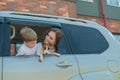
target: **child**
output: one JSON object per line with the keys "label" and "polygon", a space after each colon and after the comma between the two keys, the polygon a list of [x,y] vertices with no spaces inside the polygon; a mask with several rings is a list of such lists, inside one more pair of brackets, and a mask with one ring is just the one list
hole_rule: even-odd
{"label": "child", "polygon": [[22,45],[18,51],[19,52],[15,55],[18,56],[31,55],[35,55],[36,53],[37,48],[39,44],[37,44],[37,36],[36,32],[32,29],[27,27],[25,27],[21,29],[20,34],[21,35],[23,40],[23,44]]}

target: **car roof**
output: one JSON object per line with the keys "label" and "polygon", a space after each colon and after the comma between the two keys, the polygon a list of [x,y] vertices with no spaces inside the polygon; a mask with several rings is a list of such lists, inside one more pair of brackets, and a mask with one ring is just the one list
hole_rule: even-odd
{"label": "car roof", "polygon": [[74,23],[78,24],[76,23],[86,24],[92,22],[90,21],[89,21],[81,19],[67,17],[59,16],[44,14],[40,14],[34,13],[22,12],[8,11],[0,11],[0,17],[4,17],[13,18],[18,18],[25,19],[38,20],[44,20],[49,21],[50,20],[51,21],[63,23],[69,23],[70,25],[70,21],[73,25]]}
{"label": "car roof", "polygon": [[55,23],[63,23],[73,25],[83,26],[92,28],[101,29],[99,28],[103,29],[103,27],[100,27],[102,26],[97,23],[92,21],[82,19],[74,18],[59,16],[44,14],[33,13],[23,12],[9,11],[0,11],[0,17],[13,18],[17,19],[30,20],[43,21]]}

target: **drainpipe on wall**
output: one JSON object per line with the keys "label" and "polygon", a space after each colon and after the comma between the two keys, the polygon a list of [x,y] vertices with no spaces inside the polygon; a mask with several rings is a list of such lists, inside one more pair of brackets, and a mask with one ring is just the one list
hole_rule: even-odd
{"label": "drainpipe on wall", "polygon": [[104,26],[107,27],[106,17],[104,9],[104,5],[103,0],[100,0],[100,3],[102,14],[104,21]]}

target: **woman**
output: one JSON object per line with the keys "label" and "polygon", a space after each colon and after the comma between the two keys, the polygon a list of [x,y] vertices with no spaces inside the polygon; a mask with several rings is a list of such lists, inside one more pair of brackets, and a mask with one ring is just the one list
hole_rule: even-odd
{"label": "woman", "polygon": [[[44,40],[42,46],[41,45],[39,49],[38,47],[37,54],[39,57],[40,55],[40,59],[38,60],[42,61],[43,59],[43,55],[48,54],[53,54],[57,56],[60,56],[60,54],[56,52],[58,52],[58,44],[63,35],[62,31],[60,29],[56,28],[51,28],[47,31],[46,32],[44,38]],[[46,48],[45,46],[44,48],[44,44],[47,44]]]}
{"label": "woman", "polygon": [[60,29],[56,28],[51,28],[45,33],[44,42],[44,43],[48,43],[50,45],[50,49],[55,49],[55,51],[59,50],[56,48],[58,48],[58,44],[63,35],[62,31]]}

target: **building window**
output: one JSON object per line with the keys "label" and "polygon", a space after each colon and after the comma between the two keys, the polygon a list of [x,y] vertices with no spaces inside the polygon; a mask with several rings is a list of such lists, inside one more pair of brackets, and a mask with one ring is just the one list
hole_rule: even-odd
{"label": "building window", "polygon": [[120,7],[120,0],[107,0],[107,4],[109,5],[116,6]]}
{"label": "building window", "polygon": [[89,2],[93,2],[93,0],[79,0],[82,1]]}

